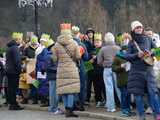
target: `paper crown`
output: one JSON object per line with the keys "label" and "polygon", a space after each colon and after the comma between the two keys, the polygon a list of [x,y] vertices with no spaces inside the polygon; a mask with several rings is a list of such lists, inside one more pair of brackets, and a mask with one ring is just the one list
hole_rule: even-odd
{"label": "paper crown", "polygon": [[50,39],[43,44],[45,45],[43,46],[48,47],[54,44],[54,43],[53,39]]}
{"label": "paper crown", "polygon": [[13,32],[12,35],[12,39],[14,39],[14,40],[18,38],[22,38],[21,39],[23,38],[23,33],[19,32]]}
{"label": "paper crown", "polygon": [[61,34],[71,34],[71,23],[62,23],[61,25],[60,23]]}
{"label": "paper crown", "polygon": [[31,37],[31,44],[37,44],[38,42],[38,37],[34,35]]}
{"label": "paper crown", "polygon": [[41,36],[40,41],[48,41],[50,39],[50,35],[45,33],[44,32]]}
{"label": "paper crown", "polygon": [[81,30],[80,29],[78,26],[72,26],[72,33],[77,33]]}
{"label": "paper crown", "polygon": [[102,40],[102,34],[100,33],[95,33],[94,36],[94,40]]}

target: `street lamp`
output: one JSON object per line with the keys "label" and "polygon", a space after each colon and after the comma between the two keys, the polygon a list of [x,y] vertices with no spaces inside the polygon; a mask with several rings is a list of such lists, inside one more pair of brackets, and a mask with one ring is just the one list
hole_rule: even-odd
{"label": "street lamp", "polygon": [[39,33],[38,18],[38,7],[52,7],[53,5],[53,0],[18,0],[18,5],[20,8],[28,6],[32,6],[34,10],[35,20],[34,18],[35,26],[35,33],[39,38]]}

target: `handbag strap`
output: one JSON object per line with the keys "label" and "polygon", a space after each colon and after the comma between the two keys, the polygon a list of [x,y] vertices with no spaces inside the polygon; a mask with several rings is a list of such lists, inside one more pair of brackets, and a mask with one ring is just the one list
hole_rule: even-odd
{"label": "handbag strap", "polygon": [[65,46],[60,44],[65,50],[66,52],[72,60],[73,62],[77,62],[76,61],[71,54],[70,50]]}

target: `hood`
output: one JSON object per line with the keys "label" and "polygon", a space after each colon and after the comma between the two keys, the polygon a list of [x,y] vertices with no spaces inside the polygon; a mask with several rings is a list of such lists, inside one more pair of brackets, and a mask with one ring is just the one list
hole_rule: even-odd
{"label": "hood", "polygon": [[73,38],[71,35],[61,35],[57,38],[57,42],[62,45],[66,46],[70,44],[71,42],[72,44]]}
{"label": "hood", "polygon": [[7,47],[15,46],[19,46],[18,45],[16,42],[16,41],[13,40],[7,43]]}
{"label": "hood", "polygon": [[37,56],[42,52],[45,47],[41,45],[36,49],[35,54],[35,56]]}

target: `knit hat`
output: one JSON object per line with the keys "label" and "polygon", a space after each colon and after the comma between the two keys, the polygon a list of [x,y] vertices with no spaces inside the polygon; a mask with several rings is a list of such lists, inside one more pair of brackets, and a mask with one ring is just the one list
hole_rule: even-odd
{"label": "knit hat", "polygon": [[75,34],[79,33],[80,29],[78,26],[72,26],[72,33]]}
{"label": "knit hat", "polygon": [[22,40],[23,36],[23,33],[19,32],[13,32],[12,35],[12,39],[17,40],[15,39],[21,38]]}
{"label": "knit hat", "polygon": [[143,27],[142,23],[136,20],[137,21],[133,21],[131,24],[131,28],[132,32],[136,27]]}
{"label": "knit hat", "polygon": [[94,33],[95,31],[94,32],[93,28],[88,28],[86,32],[86,34],[90,33]]}
{"label": "knit hat", "polygon": [[94,40],[95,40],[98,41],[96,40],[101,41],[102,39],[102,34],[97,32],[94,34]]}
{"label": "knit hat", "polygon": [[31,44],[38,44],[38,37],[34,35],[32,36],[31,37],[31,42],[30,40]]}
{"label": "knit hat", "polygon": [[114,42],[115,41],[115,37],[114,36],[111,32],[107,32],[109,33],[106,33],[104,38],[105,40],[105,42]]}
{"label": "knit hat", "polygon": [[45,41],[45,42],[49,40],[50,39],[50,35],[49,35],[45,33],[44,32],[41,36],[40,41]]}
{"label": "knit hat", "polygon": [[71,34],[71,23],[62,23],[61,25],[60,23],[61,35],[70,34]]}

